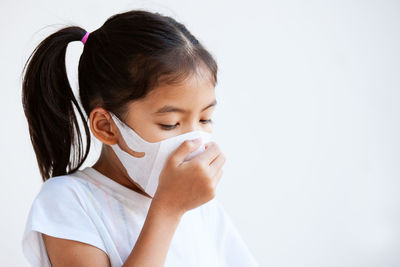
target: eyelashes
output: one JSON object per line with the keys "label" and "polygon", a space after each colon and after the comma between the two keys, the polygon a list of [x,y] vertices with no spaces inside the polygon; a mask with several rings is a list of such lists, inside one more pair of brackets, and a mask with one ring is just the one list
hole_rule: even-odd
{"label": "eyelashes", "polygon": [[[172,125],[158,124],[160,125],[162,129],[167,130],[171,130],[176,128],[178,124]],[[213,120],[211,119],[207,119],[209,120],[200,120],[201,123],[206,124],[212,124],[213,122]]]}

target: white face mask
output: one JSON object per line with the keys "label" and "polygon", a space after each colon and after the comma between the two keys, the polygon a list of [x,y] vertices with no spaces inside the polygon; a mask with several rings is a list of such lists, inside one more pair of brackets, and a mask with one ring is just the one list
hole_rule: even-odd
{"label": "white face mask", "polygon": [[112,148],[123,165],[126,169],[128,174],[133,181],[140,186],[139,187],[153,198],[157,188],[159,176],[166,161],[169,155],[186,140],[191,140],[201,137],[201,144],[198,149],[187,156],[184,161],[190,160],[192,158],[205,150],[205,144],[211,140],[212,134],[204,131],[192,131],[157,142],[148,142],[140,137],[135,131],[123,122],[119,120],[117,116],[110,112],[110,114],[120,131],[123,138],[127,146],[134,151],[139,152],[144,152],[144,157],[135,157],[122,150],[117,144],[111,145]]}

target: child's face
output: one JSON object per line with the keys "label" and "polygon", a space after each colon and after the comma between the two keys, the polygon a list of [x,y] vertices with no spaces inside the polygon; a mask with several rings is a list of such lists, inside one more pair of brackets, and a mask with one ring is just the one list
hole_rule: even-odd
{"label": "child's face", "polygon": [[130,104],[125,122],[127,124],[144,139],[149,142],[155,142],[191,131],[200,130],[212,133],[212,126],[210,120],[216,103],[214,86],[207,78],[203,78],[199,75],[190,77],[179,85],[161,85],[152,91],[143,99],[135,101]]}
{"label": "child's face", "polygon": [[[192,131],[199,130],[212,133],[212,124],[209,123],[216,103],[214,85],[203,72],[199,72],[200,74],[188,78],[183,82],[178,85],[161,85],[147,94],[145,98],[134,101],[128,106],[128,112],[123,121],[145,140],[149,142],[158,142],[162,140]],[[126,152],[135,157],[143,157],[144,152],[139,151],[135,151],[126,145],[125,141],[111,117],[108,111],[100,107],[95,107],[90,114],[90,129],[97,139],[108,146],[104,145],[99,159],[93,167],[103,171],[107,176],[111,177],[120,183],[136,191],[140,190],[129,179],[125,169],[112,150],[110,145],[117,144]],[[120,166],[116,168],[112,166]]]}

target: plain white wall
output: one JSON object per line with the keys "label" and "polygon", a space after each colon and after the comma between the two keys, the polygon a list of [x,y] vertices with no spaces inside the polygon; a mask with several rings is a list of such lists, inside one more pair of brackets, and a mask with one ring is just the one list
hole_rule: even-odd
{"label": "plain white wall", "polygon": [[[400,266],[400,104],[400,1],[314,1],[310,0],[296,1],[179,1],[175,0],[161,1],[19,1],[3,0],[0,5],[1,38],[0,49],[1,92],[0,105],[2,117],[0,136],[1,148],[0,189],[2,219],[0,223],[1,239],[0,261],[2,266],[28,266],[21,252],[21,240],[28,211],[42,183],[29,137],[28,130],[21,103],[21,86],[20,73],[27,58],[39,41],[63,24],[74,23],[90,31],[97,30],[110,15],[130,9],[141,8],[170,15],[183,22],[217,59],[220,68],[218,85],[216,89],[218,105],[215,111],[215,138],[227,157],[223,177],[219,185],[217,194],[231,216],[249,247],[262,266]],[[79,41],[68,46],[67,61],[71,84],[76,88],[77,62],[83,47]],[[94,163],[100,146],[96,143],[85,166]]]}

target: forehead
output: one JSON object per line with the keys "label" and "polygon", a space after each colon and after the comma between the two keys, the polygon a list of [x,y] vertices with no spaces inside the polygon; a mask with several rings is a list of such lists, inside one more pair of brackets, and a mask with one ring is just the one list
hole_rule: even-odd
{"label": "forehead", "polygon": [[162,84],[148,93],[148,95],[143,99],[142,104],[146,105],[149,108],[156,108],[166,104],[180,106],[180,107],[189,106],[197,107],[207,104],[215,99],[214,83],[209,79],[209,75],[202,70],[189,76],[184,80],[176,84]]}

